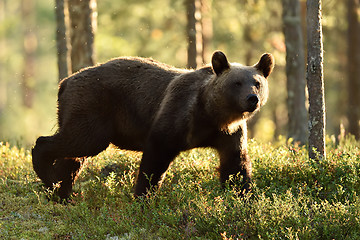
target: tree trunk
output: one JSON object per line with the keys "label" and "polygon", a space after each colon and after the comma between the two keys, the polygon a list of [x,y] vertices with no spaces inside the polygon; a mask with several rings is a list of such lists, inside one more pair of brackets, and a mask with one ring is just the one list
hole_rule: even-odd
{"label": "tree trunk", "polygon": [[321,13],[321,0],[307,0],[307,45],[308,49],[307,54],[307,82],[309,97],[309,157],[312,159],[323,159],[326,157],[325,148],[325,109],[324,92],[323,69],[323,51],[322,36]]}
{"label": "tree trunk", "polygon": [[96,29],[96,18],[97,14],[96,9],[96,0],[69,0],[70,26],[71,24],[71,58],[72,72],[75,72],[85,67],[94,65],[94,55],[93,51],[94,37],[94,33]]}
{"label": "tree trunk", "polygon": [[293,139],[296,142],[300,142],[301,144],[305,144],[307,137],[307,111],[305,105],[305,65],[303,37],[301,25],[300,5],[299,0],[282,0],[283,10],[283,30],[285,38],[286,50],[286,64],[287,86],[287,90],[288,96],[287,100],[288,112],[288,137]]}
{"label": "tree trunk", "polygon": [[22,93],[23,105],[29,108],[31,108],[33,104],[34,90],[33,86],[35,81],[34,76],[35,72],[35,55],[37,47],[37,37],[34,31],[35,27],[34,10],[34,0],[22,0],[21,9],[22,13],[23,29],[24,44],[23,49],[24,62],[23,62],[22,85]]}
{"label": "tree trunk", "polygon": [[201,16],[202,44],[202,64],[205,64],[210,62],[211,61],[212,51],[212,44],[213,30],[212,17],[211,10],[212,4],[212,0],[200,0],[201,4]]}
{"label": "tree trunk", "polygon": [[58,63],[59,81],[65,78],[71,74],[71,64],[70,53],[69,49],[71,48],[70,44],[69,33],[69,22],[68,1],[66,0],[56,0],[56,5],[55,9],[57,28],[56,33],[57,49]]}
{"label": "tree trunk", "polygon": [[359,18],[360,0],[348,0],[348,64],[347,62],[348,70],[348,102],[349,100],[348,109],[349,133],[354,135],[359,141],[360,137],[360,97],[360,36],[360,27]]}
{"label": "tree trunk", "polygon": [[187,67],[195,69],[202,63],[202,42],[201,19],[201,5],[200,0],[185,0],[186,9],[187,13],[187,25],[186,29],[188,44],[188,56]]}

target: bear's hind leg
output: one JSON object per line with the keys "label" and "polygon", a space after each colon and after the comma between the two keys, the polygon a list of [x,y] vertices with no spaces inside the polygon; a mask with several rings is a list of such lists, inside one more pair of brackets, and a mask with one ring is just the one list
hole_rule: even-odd
{"label": "bear's hind leg", "polygon": [[57,179],[60,184],[60,188],[56,190],[57,195],[62,199],[65,199],[69,197],[71,193],[72,189],[73,186],[83,167],[86,160],[86,156],[81,158],[63,158],[55,160],[54,169],[56,176]]}
{"label": "bear's hind leg", "polygon": [[[95,136],[84,136],[80,137],[78,134],[76,139],[71,138],[67,137],[63,137],[59,138],[59,145],[58,154],[54,166],[54,173],[58,182],[60,185],[59,189],[56,192],[58,196],[62,199],[68,198],[71,193],[73,185],[80,172],[85,161],[86,157],[94,156],[106,149],[110,142],[105,136],[101,137],[95,134]],[[96,131],[91,132],[95,133]]]}
{"label": "bear's hind leg", "polygon": [[33,163],[34,169],[47,188],[52,188],[54,184],[60,183],[60,187],[57,191],[57,194],[62,198],[66,198],[70,195],[74,181],[75,181],[84,160],[79,159],[79,158],[96,155],[105,149],[109,145],[110,141],[109,132],[104,129],[98,128],[99,129],[94,128],[90,131],[77,132],[71,131],[75,128],[68,128],[67,132],[63,127],[60,132],[51,137],[40,137],[37,142],[33,150]]}

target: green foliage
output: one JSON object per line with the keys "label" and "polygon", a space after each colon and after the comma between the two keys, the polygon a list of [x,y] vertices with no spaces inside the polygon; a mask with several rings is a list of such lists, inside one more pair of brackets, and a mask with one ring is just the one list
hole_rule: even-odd
{"label": "green foliage", "polygon": [[343,239],[359,239],[360,235],[360,178],[360,144],[351,138],[345,138],[337,145],[329,139],[327,159],[320,162],[309,160],[306,148],[297,146],[282,139],[272,144],[261,144],[251,141],[249,151],[253,160],[254,182],[251,193],[242,198],[233,188],[221,189],[216,170],[218,163],[218,155],[212,149],[195,149],[180,154],[170,167],[160,188],[153,193],[139,199],[133,199],[132,190],[136,173],[141,157],[141,153],[118,150],[112,146],[98,156],[87,159],[87,165],[75,186],[73,195],[67,204],[61,204],[46,200],[48,195],[32,170],[30,152],[4,143],[0,144],[0,239],[173,239]]}
{"label": "green foliage", "polygon": [[262,149],[258,148],[255,154],[260,157],[254,160],[257,179],[260,188],[267,188],[270,193],[283,193],[290,189],[294,195],[304,193],[318,200],[331,200],[343,202],[347,200],[351,201],[357,198],[357,192],[360,188],[360,183],[356,180],[360,172],[360,154],[358,146],[359,145],[356,141],[348,142],[328,151],[328,158],[321,161],[308,159],[306,147],[295,147],[292,145],[284,145],[275,149],[271,146]]}

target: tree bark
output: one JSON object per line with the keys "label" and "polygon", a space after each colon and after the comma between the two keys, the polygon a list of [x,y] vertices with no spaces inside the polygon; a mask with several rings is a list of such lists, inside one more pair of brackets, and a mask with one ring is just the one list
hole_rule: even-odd
{"label": "tree bark", "polygon": [[305,144],[307,139],[307,111],[305,105],[305,68],[304,47],[302,30],[301,25],[300,5],[299,0],[282,0],[283,10],[283,30],[285,38],[286,50],[286,64],[287,88],[288,97],[287,95],[288,119],[288,137],[293,139],[296,142],[300,142],[301,144]]}
{"label": "tree bark", "polygon": [[34,31],[35,27],[34,10],[34,0],[22,0],[21,9],[22,13],[23,29],[23,35],[24,39],[23,52],[24,60],[23,64],[22,83],[22,93],[23,105],[26,107],[31,108],[33,104],[34,90],[34,86],[35,78],[34,80],[35,70],[35,55],[37,47],[37,37]]}
{"label": "tree bark", "polygon": [[326,157],[325,146],[325,109],[324,92],[323,69],[323,49],[322,36],[321,13],[321,0],[307,0],[307,55],[307,82],[309,97],[309,157],[312,159],[323,159]]}
{"label": "tree bark", "polygon": [[195,69],[202,63],[202,42],[201,19],[201,5],[200,0],[185,0],[186,9],[187,13],[187,25],[186,29],[188,44],[188,56],[187,67]]}
{"label": "tree bark", "polygon": [[96,0],[69,0],[70,26],[71,24],[71,58],[72,72],[75,72],[85,67],[94,65],[94,53],[93,49],[94,41],[94,33],[96,29],[96,19],[97,15],[96,8]]}
{"label": "tree bark", "polygon": [[65,78],[71,74],[71,66],[70,51],[71,45],[70,47],[69,30],[69,19],[68,4],[68,0],[56,0],[55,10],[57,27],[56,34],[57,49],[58,63],[59,81]]}
{"label": "tree bark", "polygon": [[213,27],[212,20],[212,16],[211,12],[212,4],[212,0],[200,0],[201,4],[201,16],[202,44],[202,64],[205,64],[211,62],[212,50]]}
{"label": "tree bark", "polygon": [[360,138],[360,78],[360,27],[359,18],[360,0],[348,0],[347,9],[348,7],[348,61],[347,65],[348,69],[347,71],[348,75],[348,113],[349,129],[349,133],[354,135],[358,141]]}

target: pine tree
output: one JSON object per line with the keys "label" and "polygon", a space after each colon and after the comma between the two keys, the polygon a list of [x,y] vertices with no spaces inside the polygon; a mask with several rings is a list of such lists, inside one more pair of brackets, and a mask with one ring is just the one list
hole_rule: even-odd
{"label": "pine tree", "polygon": [[305,105],[305,63],[304,52],[303,35],[301,25],[300,5],[299,0],[282,0],[283,6],[283,31],[285,36],[286,50],[286,64],[287,86],[287,90],[288,96],[287,100],[288,112],[288,137],[293,139],[296,142],[300,142],[301,144],[305,144],[307,136],[307,111]]}
{"label": "pine tree", "polygon": [[94,50],[93,52],[94,44],[94,36],[97,22],[96,21],[96,0],[69,0],[70,26],[71,24],[71,60],[72,72],[75,72],[85,67],[94,65]]}
{"label": "pine tree", "polygon": [[69,35],[69,21],[68,4],[68,0],[56,0],[56,4],[55,9],[57,28],[56,33],[57,49],[58,61],[59,81],[71,74],[71,70],[70,49],[70,41],[67,36]]}
{"label": "pine tree", "polygon": [[309,157],[312,159],[323,159],[326,157],[325,146],[325,107],[324,92],[323,69],[323,50],[322,35],[321,12],[321,0],[308,0],[307,3],[307,73],[307,82],[309,97]]}

